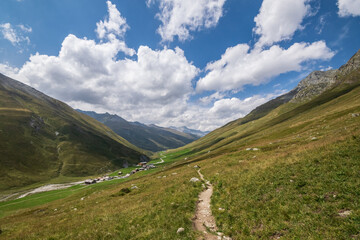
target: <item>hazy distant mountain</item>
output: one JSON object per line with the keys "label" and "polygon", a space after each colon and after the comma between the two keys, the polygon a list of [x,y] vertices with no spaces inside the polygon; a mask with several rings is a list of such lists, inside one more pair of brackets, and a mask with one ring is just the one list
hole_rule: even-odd
{"label": "hazy distant mountain", "polygon": [[129,122],[122,118],[117,115],[109,114],[110,113],[99,114],[95,112],[78,110],[78,111],[87,115],[95,119],[104,124],[110,128],[116,133],[131,143],[140,148],[154,152],[168,149],[177,148],[185,145],[199,138],[199,136],[191,133],[185,133],[174,129],[161,127],[151,124],[152,125],[147,125],[137,122]]}
{"label": "hazy distant mountain", "polygon": [[134,164],[147,158],[141,150],[116,134],[106,126],[83,114],[79,113],[64,103],[48,96],[24,84],[0,74],[0,179],[1,185],[0,190],[25,185],[58,177],[77,176],[84,176],[98,174],[124,166]]}
{"label": "hazy distant mountain", "polygon": [[188,128],[184,126],[182,127],[177,127],[171,126],[170,128],[174,129],[181,132],[190,134],[195,135],[201,137],[202,137],[209,133],[211,131],[202,131]]}

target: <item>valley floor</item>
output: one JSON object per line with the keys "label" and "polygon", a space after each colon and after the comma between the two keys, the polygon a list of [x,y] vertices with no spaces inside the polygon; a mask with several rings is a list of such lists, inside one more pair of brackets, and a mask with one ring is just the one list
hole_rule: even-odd
{"label": "valley floor", "polygon": [[[306,109],[285,118],[277,118],[284,109],[273,112],[268,117],[237,126],[229,125],[188,146],[178,149],[165,152],[161,157],[164,161],[155,170],[141,172],[128,179],[111,181],[84,187],[75,186],[68,189],[36,194],[20,199],[0,203],[0,239],[201,239],[202,233],[194,229],[193,222],[200,194],[203,190],[202,181],[189,181],[195,177],[199,177],[195,164],[201,168],[201,172],[214,188],[211,198],[211,211],[216,223],[217,231],[233,239],[360,239],[360,152],[360,119],[355,113],[360,113],[360,87],[346,94],[320,105]],[[154,162],[162,161],[157,158]]]}
{"label": "valley floor", "polygon": [[[357,239],[360,229],[358,196],[359,198],[360,139],[351,137],[337,140],[330,145],[304,146],[303,151],[290,153],[280,151],[269,158],[265,157],[268,153],[242,150],[229,156],[220,156],[211,160],[190,160],[187,164],[169,166],[159,172],[110,185],[94,185],[79,190],[76,186],[69,189],[73,192],[64,198],[27,209],[13,211],[10,216],[0,219],[1,239],[179,239],[194,239],[202,235],[193,230],[192,223],[199,194],[202,190],[201,182],[191,183],[190,179],[197,176],[195,164],[200,166],[205,176],[209,176],[214,188],[212,200],[212,210],[220,231],[234,239],[276,239],[280,237],[290,238],[311,239],[323,238],[330,239]],[[48,193],[47,198],[51,198],[57,191]],[[130,189],[130,193],[123,193],[124,188]],[[184,228],[184,232],[177,233],[178,228]],[[42,194],[34,194],[32,200]],[[265,158],[268,164],[263,167]],[[6,205],[0,204],[0,210]],[[220,166],[225,170],[219,172]]]}

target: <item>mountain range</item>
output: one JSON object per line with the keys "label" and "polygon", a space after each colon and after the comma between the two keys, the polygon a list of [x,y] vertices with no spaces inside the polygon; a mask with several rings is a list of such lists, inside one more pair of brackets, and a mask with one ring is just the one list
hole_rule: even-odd
{"label": "mountain range", "polygon": [[[315,71],[310,74],[304,79],[291,91],[257,107],[244,117],[231,122],[213,131],[204,137],[184,147],[191,148],[193,152],[202,153],[202,149],[211,149],[224,148],[229,145],[234,145],[236,141],[242,140],[250,135],[260,133],[268,128],[289,120],[306,112],[314,109],[328,102],[333,101],[340,97],[349,93],[360,87],[360,49],[349,61],[338,69],[326,71]],[[360,103],[360,96],[353,93],[354,103]],[[257,127],[249,126],[248,123],[255,125],[256,121],[261,122]],[[245,128],[241,131],[237,130],[240,128]],[[247,133],[241,133],[242,131]]]}
{"label": "mountain range", "polygon": [[160,127],[153,124],[147,125],[137,122],[129,122],[115,114],[103,113],[105,114],[99,114],[95,112],[90,111],[86,111],[76,110],[89,116],[106,125],[116,133],[131,143],[140,148],[154,152],[181,147],[199,138],[198,134],[193,134],[193,132],[200,133],[202,132],[188,129],[185,129],[189,131],[187,132],[176,129]]}
{"label": "mountain range", "polygon": [[[360,183],[359,179],[360,157],[360,50],[348,62],[336,70],[314,72],[304,79],[291,91],[256,108],[243,118],[233,121],[182,147],[162,152],[159,157],[154,157],[154,162],[162,161],[155,169],[134,174],[127,178],[86,186],[82,185],[54,193],[45,193],[0,203],[1,239],[91,239],[95,238],[126,239],[198,239],[204,232],[194,231],[194,224],[198,207],[207,204],[217,226],[215,234],[224,239],[358,239],[360,213],[359,209]],[[65,134],[69,142],[85,146],[91,134],[80,134],[78,139],[60,130],[51,114],[38,115],[37,109],[42,109],[48,98],[38,93],[17,105],[18,94],[25,98],[24,92],[33,90],[9,79],[2,77],[16,87],[9,88],[2,79],[1,102],[2,120],[6,119],[6,126],[1,122],[1,154],[8,148],[12,154],[22,154],[22,158],[27,159],[21,147],[23,142],[40,140],[47,137],[52,139]],[[67,109],[69,114],[58,113],[69,119],[62,124],[67,125],[70,120],[89,132],[100,135],[98,139],[103,139],[103,131],[115,134],[101,123],[66,107],[50,98],[50,103],[58,104],[45,109],[52,110]],[[49,144],[45,141],[36,145],[46,150]],[[200,201],[205,192],[209,193],[208,202]],[[19,126],[29,132],[17,131]],[[130,144],[119,137],[118,142]],[[7,172],[12,172],[14,168],[7,167]],[[41,164],[45,164],[50,159],[45,158]],[[54,199],[55,193],[61,193],[58,198]],[[29,101],[33,107],[26,108]],[[140,149],[135,158],[141,156]]]}
{"label": "mountain range", "polygon": [[133,145],[113,132],[110,128],[87,116],[76,111],[67,105],[40,92],[24,84],[0,74],[0,177],[1,185],[0,190],[27,185],[60,177],[75,177],[92,175],[106,172],[117,168],[135,164],[148,158],[145,151]]}
{"label": "mountain range", "polygon": [[[243,137],[230,130],[237,127],[269,115],[274,109],[280,108],[287,113],[277,117],[273,116],[269,124],[274,124],[279,121],[284,121],[292,116],[343,94],[349,91],[358,84],[357,72],[360,64],[359,51],[347,63],[337,70],[321,71],[315,71],[299,83],[295,89],[256,108],[243,118],[231,122],[196,141],[191,143],[205,133],[184,128],[164,128],[153,125],[147,125],[136,122],[129,122],[116,115],[106,114],[98,114],[94,112],[76,111],[67,105],[13,79],[0,74],[0,149],[1,159],[0,180],[7,184],[2,184],[2,189],[27,185],[59,177],[74,177],[91,175],[134,164],[140,161],[148,159],[146,150],[154,152],[172,148],[177,148],[189,143],[195,147],[196,151],[230,143]],[[224,131],[229,133],[224,138]]]}

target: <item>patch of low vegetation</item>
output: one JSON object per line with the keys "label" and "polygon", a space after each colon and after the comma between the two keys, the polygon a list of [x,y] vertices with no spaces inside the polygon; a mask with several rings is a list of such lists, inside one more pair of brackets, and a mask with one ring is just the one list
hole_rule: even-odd
{"label": "patch of low vegetation", "polygon": [[[106,239],[175,239],[179,237],[177,230],[183,226],[184,230],[181,234],[181,239],[194,239],[196,234],[192,230],[191,219],[194,213],[198,194],[201,190],[201,183],[193,184],[188,180],[198,175],[193,167],[184,166],[175,170],[171,169],[147,175],[121,183],[117,183],[106,187],[97,184],[89,186],[65,198],[33,208],[19,210],[16,214],[0,219],[0,225],[3,230],[1,238],[12,239]],[[131,186],[137,187],[131,190]]]}
{"label": "patch of low vegetation", "polygon": [[131,192],[131,190],[129,188],[125,187],[126,188],[122,188],[119,192],[116,193],[111,195],[113,197],[123,196]]}

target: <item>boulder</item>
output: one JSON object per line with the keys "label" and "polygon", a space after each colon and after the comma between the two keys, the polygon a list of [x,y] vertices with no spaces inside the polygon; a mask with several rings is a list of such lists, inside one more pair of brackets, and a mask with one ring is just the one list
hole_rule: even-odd
{"label": "boulder", "polygon": [[223,236],[222,239],[225,240],[231,240],[233,239],[227,236]]}
{"label": "boulder", "polygon": [[185,229],[181,227],[181,229],[180,227],[177,231],[177,234],[179,234],[185,231]]}
{"label": "boulder", "polygon": [[196,182],[200,181],[198,178],[194,177],[190,179],[190,182]]}
{"label": "boulder", "polygon": [[340,217],[347,217],[351,215],[352,211],[350,210],[340,210],[342,211],[338,211],[340,212],[338,213]]}

